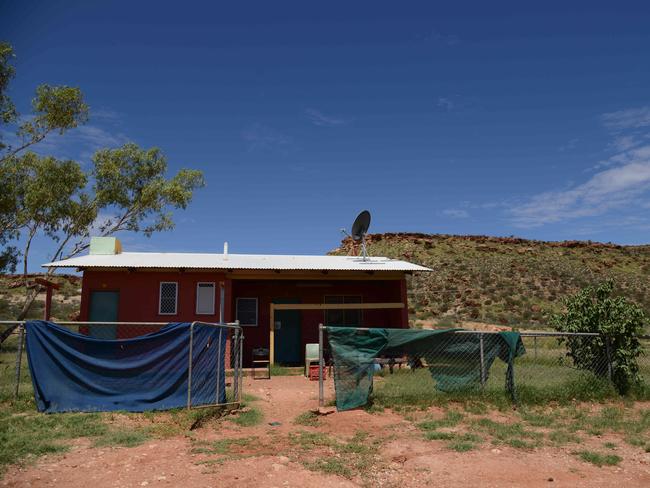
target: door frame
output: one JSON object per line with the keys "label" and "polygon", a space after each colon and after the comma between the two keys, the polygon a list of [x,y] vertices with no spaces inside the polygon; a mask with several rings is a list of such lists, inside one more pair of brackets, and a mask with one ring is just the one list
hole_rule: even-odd
{"label": "door frame", "polygon": [[[277,297],[271,299],[271,303],[277,307],[279,305],[285,305],[294,306],[301,305],[301,299],[298,297]],[[290,312],[294,311],[298,313],[298,343],[299,350],[302,343],[302,315],[299,310],[293,308],[283,309]],[[275,332],[275,314],[274,312],[273,323],[273,327]],[[275,351],[275,343],[273,343],[272,349]],[[300,362],[300,359],[297,360]],[[299,354],[300,357],[300,350]]]}

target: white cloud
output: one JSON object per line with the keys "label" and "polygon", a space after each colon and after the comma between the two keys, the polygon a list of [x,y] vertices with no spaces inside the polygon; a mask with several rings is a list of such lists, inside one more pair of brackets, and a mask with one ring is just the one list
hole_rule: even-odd
{"label": "white cloud", "polygon": [[351,121],[342,118],[324,114],[320,111],[310,108],[306,108],[305,112],[311,123],[318,126],[330,127],[346,125]]}
{"label": "white cloud", "polygon": [[114,147],[122,145],[128,142],[128,138],[123,134],[120,133],[116,134],[111,133],[99,127],[91,125],[85,125],[77,128],[72,135],[78,138],[81,142],[85,143],[95,149],[107,147]]}
{"label": "white cloud", "polygon": [[633,129],[650,126],[650,106],[644,106],[644,107],[628,109],[604,114],[601,117],[604,124],[608,128],[616,130]]}
{"label": "white cloud", "polygon": [[536,227],[548,224],[600,216],[608,218],[605,214],[613,210],[617,210],[616,218],[622,226],[631,225],[630,213],[641,208],[650,198],[650,134],[638,129],[650,125],[650,107],[642,107],[603,114],[601,119],[606,128],[610,129],[613,140],[608,146],[609,150],[614,149],[617,153],[599,162],[590,169],[596,171],[584,183],[570,184],[564,189],[543,192],[532,196],[527,201],[514,205],[507,211],[513,224],[522,227]]}
{"label": "white cloud", "polygon": [[461,219],[468,218],[469,214],[466,210],[462,209],[446,209],[441,212],[441,214],[445,216],[456,219]]}
{"label": "white cloud", "polygon": [[248,142],[248,151],[261,150],[267,150],[273,148],[289,147],[293,142],[291,138],[279,132],[272,128],[262,124],[256,123],[242,132],[242,138]]}
{"label": "white cloud", "polygon": [[606,162],[609,167],[596,173],[586,182],[565,190],[545,192],[534,196],[527,202],[511,210],[513,224],[523,227],[533,227],[584,217],[601,215],[612,209],[625,207],[632,204],[650,188],[650,144],[621,153],[611,158]]}

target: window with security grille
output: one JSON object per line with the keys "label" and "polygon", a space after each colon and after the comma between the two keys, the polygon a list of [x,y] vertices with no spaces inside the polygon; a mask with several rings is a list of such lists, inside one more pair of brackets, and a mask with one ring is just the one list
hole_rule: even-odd
{"label": "window with security grille", "polygon": [[214,315],[215,311],[215,283],[197,283],[196,308],[196,314]]}
{"label": "window with security grille", "polygon": [[257,298],[237,298],[236,303],[236,317],[241,326],[258,326],[258,302]]}
{"label": "window with security grille", "polygon": [[178,283],[174,282],[161,282],[160,285],[159,314],[164,315],[175,315],[177,311],[178,287]]}
{"label": "window with security grille", "polygon": [[[360,309],[332,309],[330,310],[325,310],[325,325],[330,326],[349,326],[360,327],[362,324],[362,315]],[[343,304],[362,303],[362,297],[358,295],[326,295],[324,298],[324,304]]]}

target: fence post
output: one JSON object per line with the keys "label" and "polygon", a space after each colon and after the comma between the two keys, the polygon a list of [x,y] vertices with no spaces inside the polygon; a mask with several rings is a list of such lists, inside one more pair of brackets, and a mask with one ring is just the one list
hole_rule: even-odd
{"label": "fence post", "polygon": [[534,345],[534,358],[537,359],[537,353],[538,355],[537,346],[537,336],[535,336],[533,337]]}
{"label": "fence post", "polygon": [[319,324],[319,407],[324,407],[324,377],[323,379],[324,371],[324,363],[323,340],[323,324]]}
{"label": "fence post", "polygon": [[[238,401],[241,402],[243,390],[243,343],[244,339],[243,330],[240,326],[239,333],[239,376],[238,374],[239,382],[238,394],[239,396]],[[237,319],[236,323],[239,327],[239,322]]]}
{"label": "fence post", "polygon": [[232,358],[233,372],[233,400],[238,403],[239,399],[239,328],[234,330],[232,346],[231,348],[233,352]]}
{"label": "fence post", "polygon": [[483,334],[482,332],[479,336],[479,345],[481,356],[481,388],[485,388],[485,354],[483,350]]}
{"label": "fence post", "polygon": [[20,380],[21,376],[22,356],[23,347],[25,332],[25,328],[24,324],[20,324],[18,328],[19,328],[19,336],[17,352],[16,361],[15,374],[16,372],[15,384],[14,397],[14,401],[18,399]]}
{"label": "fence post", "polygon": [[[219,327],[218,349],[217,352],[217,372],[216,395],[216,404],[220,404],[220,377],[222,368],[221,367],[222,356],[221,345],[222,339],[223,327]],[[224,376],[225,374],[225,363],[224,365]],[[225,376],[224,379],[225,382]]]}
{"label": "fence post", "polygon": [[193,334],[194,322],[192,322],[190,326],[189,349],[189,356],[188,377],[188,381],[187,404],[187,408],[190,409],[191,407],[191,396],[192,376],[193,354]]}
{"label": "fence post", "polygon": [[611,383],[613,377],[612,364],[611,353],[610,340],[608,336],[604,336],[606,350],[607,360],[607,368],[608,378]]}

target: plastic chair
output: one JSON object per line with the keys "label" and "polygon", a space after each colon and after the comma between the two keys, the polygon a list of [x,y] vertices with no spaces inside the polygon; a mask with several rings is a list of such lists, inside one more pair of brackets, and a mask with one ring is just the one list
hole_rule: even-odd
{"label": "plastic chair", "polygon": [[309,367],[313,364],[319,365],[319,343],[307,343],[305,346],[305,360],[304,375],[308,376]]}

